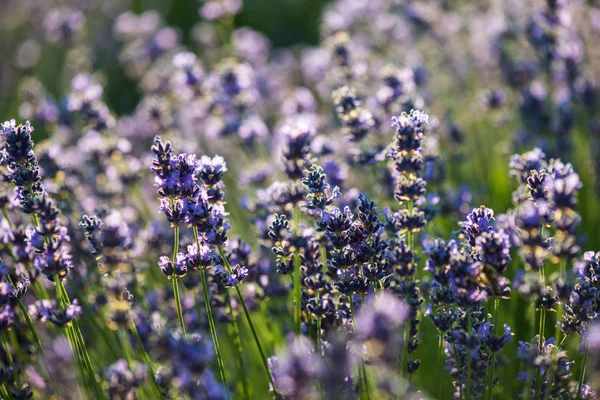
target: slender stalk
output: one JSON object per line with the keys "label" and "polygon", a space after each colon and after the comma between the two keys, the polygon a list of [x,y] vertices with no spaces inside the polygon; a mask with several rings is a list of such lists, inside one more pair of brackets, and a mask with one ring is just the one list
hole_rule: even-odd
{"label": "slender stalk", "polygon": [[43,347],[39,338],[36,331],[30,316],[22,300],[19,300],[18,303],[20,309],[25,319],[30,331],[31,332],[36,346],[40,352],[41,353],[43,353]]}
{"label": "slender stalk", "polygon": [[[316,331],[317,329],[316,335],[317,353],[319,358],[323,357],[322,356],[322,344],[321,323],[321,318],[317,317],[317,324]],[[319,301],[319,294],[317,291],[316,296],[316,300],[318,304]]]}
{"label": "slender stalk", "polygon": [[[18,301],[18,305],[25,319],[29,329],[33,336],[34,342],[40,353],[43,353],[43,347],[40,340],[30,316],[28,311],[23,302],[21,298]],[[14,291],[15,286],[12,280],[8,274],[6,277],[8,283],[10,283]],[[6,211],[3,207],[3,211],[6,212]],[[0,257],[0,263],[2,260]]]}
{"label": "slender stalk", "polygon": [[[555,328],[555,333],[556,343],[560,343],[560,337],[562,332],[561,325],[561,320],[564,313],[564,305],[560,304],[557,308],[556,319],[557,322]],[[566,259],[562,259],[560,262],[559,272],[562,279],[566,282],[566,263],[567,263]]]}
{"label": "slender stalk", "polygon": [[[471,399],[471,385],[472,355],[470,349],[468,349],[467,362],[467,368],[466,391],[466,399]],[[471,310],[467,307],[467,325],[468,333],[469,337],[471,335],[472,327],[472,319]]]}
{"label": "slender stalk", "polygon": [[[236,285],[235,288],[237,295],[242,306],[248,324],[250,328],[257,347],[261,356],[262,362],[268,377],[270,383],[272,387],[274,392],[274,396],[276,396],[276,387],[268,365],[267,359],[253,323],[251,317],[240,289],[238,285]],[[232,272],[232,268],[221,247],[217,246],[218,250],[221,257],[228,271]]]}
{"label": "slender stalk", "polygon": [[[488,388],[487,386],[488,394],[488,399],[491,400],[492,396],[494,376],[496,353],[492,352],[490,365],[489,369]],[[493,302],[493,311],[494,331],[495,335],[497,332],[497,323],[498,311],[499,299],[496,297]]]}
{"label": "slender stalk", "polygon": [[76,345],[76,341],[72,330],[70,327],[66,327],[65,330],[66,334],[77,368],[78,373],[76,374],[76,378],[79,386],[84,385],[86,396],[90,391],[88,381],[86,378],[86,374],[85,372],[86,368],[83,361],[80,353]]}
{"label": "slender stalk", "polygon": [[[550,399],[551,385],[551,383],[554,378],[554,377],[551,373],[548,377],[548,380],[549,384],[544,393],[544,400],[546,400]],[[549,369],[547,369],[544,374],[544,378],[546,378],[546,374],[547,376],[548,374]]]}
{"label": "slender stalk", "polygon": [[4,351],[5,351],[8,363],[12,368],[13,376],[15,381],[19,388],[21,388],[21,382],[18,371],[15,364],[13,359],[12,354],[8,345],[8,339],[5,332],[2,332],[2,343]]}
{"label": "slender stalk", "polygon": [[206,276],[206,272],[202,269],[201,274],[205,306],[210,328],[218,364],[219,368],[220,375],[227,394],[227,398],[229,398],[229,394],[227,386],[227,381],[225,375],[225,370],[221,353],[217,334],[211,308],[210,301],[208,293],[208,286]]}
{"label": "slender stalk", "polygon": [[583,384],[585,379],[587,367],[587,360],[589,349],[587,344],[586,343],[585,348],[584,354],[583,356],[581,370],[579,380],[578,382],[577,399],[582,399],[582,392]]}
{"label": "slender stalk", "polygon": [[[217,332],[216,330],[210,302],[208,287],[206,276],[206,271],[202,269],[201,274],[204,300],[206,312],[212,337],[220,373],[221,379],[226,390],[227,398],[230,397],[227,385],[227,381],[225,375],[225,370],[219,344]],[[201,245],[200,244],[198,231],[197,227],[193,227],[193,233],[197,248],[200,249]],[[230,308],[231,304],[229,304]]]}
{"label": "slender stalk", "polygon": [[156,376],[154,370],[153,363],[150,358],[146,351],[134,321],[130,319],[130,329],[134,336],[138,345],[142,352],[142,356],[152,376],[153,386],[156,390],[159,398],[163,397],[162,394],[162,390],[160,386],[156,380]]}
{"label": "slender stalk", "polygon": [[362,365],[361,363],[362,374],[364,383],[364,387],[363,385],[365,391],[366,399],[369,400],[371,399],[369,385],[368,377],[367,373],[366,366],[363,361]]}
{"label": "slender stalk", "polygon": [[122,345],[124,355],[129,368],[131,368],[134,358],[133,358],[131,346],[129,338],[125,329],[119,329],[118,334],[120,341]]}
{"label": "slender stalk", "polygon": [[269,314],[267,299],[263,299],[260,303],[260,305],[262,316],[265,321],[265,323],[268,335],[268,339],[269,343],[268,342],[269,350],[272,354],[275,348],[274,329],[271,318]]}
{"label": "slender stalk", "polygon": [[228,306],[228,310],[230,314],[231,322],[232,333],[232,337],[234,344],[234,348],[236,361],[237,375],[242,382],[243,395],[245,399],[249,399],[250,392],[249,391],[249,387],[247,379],[248,375],[244,372],[243,354],[237,318],[234,312],[231,297],[228,290],[226,293],[226,299]]}
{"label": "slender stalk", "polygon": [[42,300],[50,298],[46,289],[40,281],[40,279],[39,278],[34,281],[33,285],[36,293],[36,297]]}
{"label": "slender stalk", "polygon": [[[544,334],[545,326],[545,319],[546,311],[543,305],[540,310],[538,340],[538,349],[541,350],[543,345]],[[542,384],[541,373],[541,369],[537,368],[535,377],[536,393]],[[542,283],[542,287],[546,288],[545,287],[544,265],[540,269],[540,278]]]}
{"label": "slender stalk", "polygon": [[[176,275],[176,270],[174,267],[172,278],[172,283],[175,300],[178,317],[180,327],[185,337],[186,331],[184,322],[180,296],[178,283],[178,279]],[[172,262],[175,263],[179,248],[179,227],[174,227],[174,242]]]}
{"label": "slender stalk", "polygon": [[[412,359],[412,355],[409,350],[408,343],[410,339],[410,324],[406,328],[406,345],[408,360],[406,364],[408,377],[409,386],[407,389],[407,398],[409,393],[412,389],[413,385],[412,378],[412,373],[409,373],[408,368],[409,363],[411,363]],[[415,253],[414,244],[414,233],[409,229],[407,233],[408,237],[408,242],[411,252],[411,265],[414,261],[414,251]],[[412,218],[414,214],[414,206],[413,201],[409,201],[407,206],[408,208],[409,216]],[[414,279],[414,273],[410,277],[411,283]]]}
{"label": "slender stalk", "polygon": [[14,225],[10,217],[6,208],[4,206],[2,209],[2,213],[10,228],[12,228]]}
{"label": "slender stalk", "polygon": [[567,339],[568,339],[569,335],[567,334],[566,334],[561,341],[558,346],[558,350],[562,350],[562,348]]}
{"label": "slender stalk", "polygon": [[[453,352],[455,359],[456,365],[459,365],[459,357],[457,352],[456,345],[455,343],[452,343]],[[459,389],[460,399],[463,400],[464,398],[463,385],[460,385],[459,383]]]}
{"label": "slender stalk", "polygon": [[[104,394],[97,381],[87,349],[80,329],[77,320],[73,318],[71,325],[67,325],[67,330],[72,332],[71,337],[75,351],[79,351],[81,354],[83,366],[87,369],[89,377],[92,381],[97,398],[102,399],[104,398]],[[55,283],[57,290],[57,295],[61,301],[63,308],[71,304],[67,293],[61,278],[57,276],[55,278]]]}
{"label": "slender stalk", "polygon": [[11,397],[8,389],[5,384],[2,384],[0,387],[0,393],[3,397],[1,398],[5,398],[8,399]]}
{"label": "slender stalk", "polygon": [[[299,249],[296,249],[294,256],[294,277],[293,290],[294,294],[295,318],[294,320],[295,334],[299,336],[301,329],[301,287],[300,260],[300,256]],[[298,238],[300,234],[300,211],[298,206],[295,206],[293,213],[294,224],[295,234]]]}
{"label": "slender stalk", "polygon": [[[364,383],[363,376],[363,372],[362,365],[360,366],[358,370],[358,382],[359,388],[358,386],[359,394],[359,399],[362,399],[363,395],[363,381]],[[356,322],[355,309],[353,300],[352,296],[349,296],[350,308],[353,327],[354,330],[356,330]]]}
{"label": "slender stalk", "polygon": [[438,343],[438,376],[437,399],[441,399],[442,386],[443,368],[443,333],[444,332],[440,331]]}
{"label": "slender stalk", "polygon": [[[107,331],[97,320],[98,315],[101,319],[103,317],[103,313],[97,313],[90,308],[85,302],[81,302],[80,305],[83,310],[83,317],[91,323],[93,328],[101,335],[103,340],[112,354],[116,359],[120,358],[123,350],[120,344],[111,331]],[[81,292],[75,287],[73,289],[73,293],[76,298],[84,298]]]}

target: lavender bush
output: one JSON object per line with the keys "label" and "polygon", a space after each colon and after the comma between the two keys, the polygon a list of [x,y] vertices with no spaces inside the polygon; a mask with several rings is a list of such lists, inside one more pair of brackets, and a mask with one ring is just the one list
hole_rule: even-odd
{"label": "lavender bush", "polygon": [[0,64],[0,147],[0,398],[7,399],[451,399],[594,399],[600,388],[600,130],[599,83],[600,3],[578,0],[463,2],[459,1],[337,0],[323,6],[317,43],[275,47],[268,36],[245,25],[244,10],[258,4],[250,0],[212,0],[194,4],[190,15],[184,3],[153,2],[22,0],[0,5],[0,32],[7,41]]}

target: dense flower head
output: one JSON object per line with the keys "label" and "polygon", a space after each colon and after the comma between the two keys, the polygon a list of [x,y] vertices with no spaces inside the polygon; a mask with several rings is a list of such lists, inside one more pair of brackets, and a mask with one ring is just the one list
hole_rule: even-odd
{"label": "dense flower head", "polygon": [[447,245],[445,241],[436,238],[434,241],[426,244],[425,251],[428,256],[425,267],[424,269],[429,272],[440,285],[447,285],[449,282],[449,272],[450,252],[456,245],[454,241],[450,241]]}
{"label": "dense flower head", "polygon": [[25,212],[31,211],[32,204],[37,196],[43,192],[43,188],[41,184],[41,176],[36,156],[33,150],[33,142],[31,136],[33,129],[28,120],[25,125],[16,125],[15,120],[3,122],[1,130],[4,141],[1,152],[2,164],[6,164],[8,168],[8,176],[16,187],[17,198],[20,202]]}
{"label": "dense flower head", "polygon": [[332,91],[332,97],[336,112],[339,119],[343,125],[345,133],[349,136],[349,140],[353,142],[358,142],[364,139],[375,126],[375,121],[372,114],[364,105],[360,97],[358,96],[355,88],[347,86],[342,86]]}
{"label": "dense flower head", "polygon": [[466,220],[463,223],[462,228],[466,235],[471,246],[476,246],[476,239],[483,233],[493,231],[492,221],[494,220],[494,211],[484,206],[480,206],[479,208],[475,208],[466,216]]}
{"label": "dense flower head", "polygon": [[269,358],[269,365],[272,372],[275,385],[274,389],[286,396],[293,398],[310,398],[311,394],[315,396],[313,382],[320,377],[322,370],[322,365],[320,359],[314,351],[311,343],[305,337],[295,338],[278,356]]}
{"label": "dense flower head", "polygon": [[378,103],[386,109],[392,108],[396,102],[411,94],[416,90],[415,73],[411,68],[405,68],[399,69],[393,66],[386,66],[380,75],[384,85],[378,90],[376,96]]}
{"label": "dense flower head", "polygon": [[103,238],[102,226],[103,224],[101,219],[96,216],[91,216],[84,215],[81,220],[80,225],[85,231],[86,238],[90,243],[92,247],[93,254],[101,254],[103,246],[104,236]]}
{"label": "dense flower head", "polygon": [[276,214],[269,227],[268,232],[268,237],[272,243],[271,251],[276,255],[276,269],[279,274],[289,274],[294,270],[292,242],[292,235],[287,217],[284,215],[278,215]]}
{"label": "dense flower head", "polygon": [[161,256],[158,263],[159,267],[163,273],[170,279],[175,278],[182,278],[186,276],[188,272],[188,266],[185,253],[177,253],[175,261],[173,261],[167,256]]}
{"label": "dense flower head", "polygon": [[531,175],[532,171],[539,173],[542,171],[547,170],[548,166],[545,158],[546,156],[540,148],[534,148],[534,149],[521,155],[513,155],[510,162],[511,174],[517,177],[523,185],[528,183],[528,179]]}
{"label": "dense flower head", "polygon": [[399,116],[392,117],[392,127],[396,129],[396,133],[395,137],[396,141],[396,147],[398,151],[414,151],[420,149],[423,137],[425,127],[429,122],[429,115],[419,110],[411,110],[411,113],[403,113]]}
{"label": "dense flower head", "polygon": [[327,177],[322,167],[318,165],[313,164],[302,179],[302,183],[308,188],[307,201],[307,207],[311,209],[325,210],[329,206],[332,204],[335,199],[341,196],[340,190],[337,186],[332,189],[331,193],[329,193],[330,185],[326,182]]}
{"label": "dense flower head", "polygon": [[473,262],[465,246],[457,246],[452,247],[450,254],[450,277],[455,293],[458,305],[471,306],[479,304],[488,299],[488,294],[481,285],[481,281],[482,265],[478,263]]}
{"label": "dense flower head", "polygon": [[381,297],[375,296],[368,297],[364,306],[357,315],[357,325],[356,338],[366,346],[367,350],[367,356],[374,362],[381,362],[389,364],[393,364],[396,362],[402,341],[401,335],[402,331],[400,327],[406,322],[409,317],[409,308],[394,296],[390,294],[385,294]]}
{"label": "dense flower head", "polygon": [[499,274],[503,274],[511,260],[510,251],[510,244],[508,235],[501,231],[502,232],[485,232],[476,238],[476,251],[480,257],[480,261],[485,264],[493,267]]}
{"label": "dense flower head", "polygon": [[79,10],[66,7],[53,8],[45,17],[43,21],[43,27],[45,31],[46,37],[50,42],[56,42],[68,44],[77,41],[81,36],[85,27],[85,23],[86,21],[84,13]]}
{"label": "dense flower head", "polygon": [[311,142],[316,133],[314,129],[309,125],[299,122],[294,123],[288,123],[281,128],[281,133],[284,141],[282,153],[282,159],[284,171],[289,178],[293,180],[303,178],[304,165],[308,158],[310,151]]}
{"label": "dense flower head", "polygon": [[35,318],[43,322],[48,321],[60,327],[63,327],[70,323],[75,318],[83,313],[82,309],[76,298],[72,303],[61,310],[57,306],[55,300],[40,300],[33,304],[29,308],[29,313]]}
{"label": "dense flower head", "polygon": [[5,331],[11,328],[14,323],[16,315],[10,303],[0,307],[0,330]]}
{"label": "dense flower head", "polygon": [[172,147],[170,141],[163,142],[161,138],[157,136],[152,147],[152,150],[155,155],[153,162],[152,170],[156,175],[155,185],[158,186],[159,194],[163,196],[168,196],[176,193],[176,183],[175,179],[176,161],[172,152]]}
{"label": "dense flower head", "polygon": [[136,363],[130,367],[125,359],[120,359],[108,367],[104,372],[104,376],[108,393],[110,399],[129,399],[135,390],[144,383],[148,376],[148,367],[143,364]]}
{"label": "dense flower head", "polygon": [[248,268],[241,266],[238,264],[233,267],[230,272],[221,265],[217,266],[215,273],[220,276],[223,284],[227,287],[233,287],[244,281],[248,276],[249,273]]}
{"label": "dense flower head", "polygon": [[[573,362],[568,359],[566,352],[557,347],[553,339],[545,340],[537,337],[531,342],[526,342],[520,341],[517,356],[528,369],[520,372],[518,378],[525,383],[525,390],[524,395],[533,394],[537,391],[549,391],[552,397],[562,397],[569,394],[570,389],[569,384]],[[540,382],[536,378],[536,373],[537,369],[543,377],[543,381],[541,385],[542,390],[540,390]]]}
{"label": "dense flower head", "polygon": [[212,255],[211,250],[209,245],[205,243],[200,243],[199,247],[196,243],[187,246],[187,252],[185,255],[186,262],[188,267],[194,270],[201,269],[205,269],[209,268],[212,264]]}
{"label": "dense flower head", "polygon": [[0,306],[3,306],[7,304],[12,300],[12,295],[13,297],[14,290],[11,284],[7,282],[0,282]]}
{"label": "dense flower head", "polygon": [[212,158],[205,156],[201,157],[198,163],[198,175],[201,180],[208,186],[212,186],[216,184],[222,180],[224,174],[227,170],[226,164],[224,158],[217,155]]}

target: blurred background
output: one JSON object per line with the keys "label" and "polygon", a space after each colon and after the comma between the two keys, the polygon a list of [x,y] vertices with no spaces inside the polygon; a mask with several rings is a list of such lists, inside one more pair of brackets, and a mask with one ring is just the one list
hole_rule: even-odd
{"label": "blurred background", "polygon": [[[49,42],[47,34],[50,27],[48,11],[58,7],[71,7],[85,10],[86,18],[85,34],[90,45],[80,51],[93,51],[92,59],[94,63],[91,70],[102,70],[106,83],[104,98],[111,109],[117,114],[130,113],[138,102],[139,98],[135,82],[128,78],[117,59],[119,44],[112,35],[112,26],[115,17],[127,9],[139,13],[148,10],[156,10],[162,17],[166,25],[175,28],[183,44],[192,48],[198,43],[199,27],[203,20],[201,13],[202,2],[195,0],[109,0],[102,2],[94,2],[83,0],[2,0],[0,6],[0,120],[4,121],[17,115],[20,102],[18,86],[23,77],[33,75],[40,79],[49,93],[56,97],[68,91],[70,80],[60,76],[65,64],[76,63],[81,54],[60,44]],[[320,16],[328,1],[324,0],[246,0],[240,13],[231,18],[232,28],[246,26],[266,35],[274,49],[304,44],[317,44],[319,40],[319,30]],[[34,133],[38,138],[46,135],[41,128]]]}

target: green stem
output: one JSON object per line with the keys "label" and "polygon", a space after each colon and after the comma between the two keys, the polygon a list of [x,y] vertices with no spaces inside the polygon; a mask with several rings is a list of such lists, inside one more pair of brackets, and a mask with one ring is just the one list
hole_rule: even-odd
{"label": "green stem", "polygon": [[[547,379],[548,379],[549,384],[546,388],[545,392],[544,393],[544,400],[548,400],[550,398],[550,394],[552,386],[552,383],[551,383],[554,378],[552,374],[550,374]],[[547,374],[548,376],[549,369],[547,369],[544,374],[543,380],[544,379],[546,379]]]}
{"label": "green stem", "polygon": [[[172,283],[175,300],[178,317],[179,324],[184,336],[186,335],[186,331],[184,322],[180,296],[178,283],[177,272],[174,266],[172,276]],[[172,262],[175,264],[179,248],[179,228],[177,225],[174,229],[174,242]]]}
{"label": "green stem", "polygon": [[[260,341],[248,310],[244,299],[240,289],[238,285],[236,285],[235,288],[237,295],[242,306],[248,324],[250,328],[255,342],[261,356],[262,362],[269,380],[274,392],[274,396],[276,396],[276,387],[271,374],[268,364],[267,359]],[[220,255],[226,267],[231,274],[232,268],[230,264],[223,251],[221,246],[217,246]]]}
{"label": "green stem", "polygon": [[563,349],[562,348],[564,344],[568,338],[568,336],[570,335],[566,334],[561,341],[558,346],[558,349],[559,351]]}
{"label": "green stem", "polygon": [[[412,378],[412,373],[409,373],[408,369],[408,365],[412,362],[412,354],[409,350],[408,345],[409,340],[410,342],[410,329],[408,325],[406,328],[406,346],[408,361],[406,364],[407,368],[408,380],[409,383],[407,391],[407,398],[409,393],[412,389],[413,385]],[[414,244],[414,233],[410,230],[407,232],[408,236],[408,244],[410,248],[411,252],[411,261],[410,259],[411,267],[414,262],[414,251],[415,253]],[[414,205],[413,200],[409,201],[407,206],[410,218],[412,218],[414,214]],[[416,271],[410,276],[411,283],[414,279],[414,274]]]}
{"label": "green stem", "polygon": [[[488,399],[491,400],[492,396],[494,376],[496,354],[494,351],[491,356],[491,360],[489,368],[488,387],[487,386],[488,394]],[[497,334],[498,326],[498,317],[499,299],[497,296],[493,301],[493,312],[494,334]]]}
{"label": "green stem", "polygon": [[[81,302],[80,305],[83,310],[83,318],[90,322],[95,330],[101,334],[102,338],[115,359],[121,358],[121,352],[124,350],[114,336],[112,331],[107,331],[102,324],[97,321],[97,317],[103,318],[103,313],[93,311],[86,302]],[[81,299],[84,297],[77,287],[73,287],[73,293],[76,298]]]}
{"label": "green stem", "polygon": [[78,348],[76,345],[76,340],[73,331],[68,325],[65,329],[66,334],[77,368],[78,373],[76,375],[77,380],[79,386],[84,385],[86,396],[90,391],[88,381],[86,378],[86,368]]}
{"label": "green stem", "polygon": [[14,225],[10,217],[6,208],[4,207],[3,206],[2,211],[3,215],[8,224],[11,229]]}
{"label": "green stem", "polygon": [[[556,343],[559,343],[561,341],[560,338],[562,332],[561,325],[561,320],[564,313],[564,305],[560,303],[557,308],[556,319],[557,322],[555,328],[555,333]],[[567,262],[565,258],[560,261],[560,276],[565,283],[566,281],[566,264]]]}
{"label": "green stem", "polygon": [[439,334],[438,347],[438,375],[437,400],[441,399],[442,384],[443,372],[443,333],[441,330]]}
{"label": "green stem", "polygon": [[212,313],[212,310],[208,293],[208,286],[206,276],[206,271],[200,271],[201,275],[203,290],[204,299],[206,311],[209,323],[209,327],[211,332],[214,347],[217,358],[217,361],[221,378],[226,391],[227,396],[225,397],[229,398],[229,394],[227,386],[227,381],[225,375],[225,370],[221,353],[218,338]]}
{"label": "green stem", "polygon": [[0,393],[1,393],[3,397],[1,397],[7,399],[11,398],[10,392],[4,383],[0,386]]}
{"label": "green stem", "polygon": [[176,306],[178,317],[179,324],[184,336],[186,335],[186,331],[184,322],[180,296],[179,289],[178,280],[177,276],[172,278],[172,283]]}
{"label": "green stem", "polygon": [[231,297],[228,290],[226,290],[226,299],[231,320],[232,336],[234,344],[234,348],[236,361],[237,375],[240,380],[241,378],[243,392],[243,396],[245,399],[249,399],[250,392],[249,391],[249,386],[247,380],[248,374],[245,373],[244,369],[243,354],[237,318],[234,312]]}
{"label": "green stem", "polygon": [[[43,353],[43,347],[30,316],[28,311],[23,302],[22,299],[18,299],[18,305],[25,319],[29,329],[33,336],[34,342],[40,353]],[[15,285],[8,274],[6,277],[8,283],[12,286],[13,290],[15,289]],[[0,262],[2,261],[0,257]]]}
{"label": "green stem", "polygon": [[[455,359],[456,365],[459,365],[459,357],[457,352],[456,345],[455,343],[452,343],[453,352]],[[463,385],[460,385],[459,383],[459,389],[460,399],[463,400],[464,400],[464,398]]]}
{"label": "green stem", "polygon": [[[317,329],[316,335],[317,351],[318,357],[321,358],[322,356],[322,344],[321,323],[321,318],[317,316],[317,325],[316,329]],[[317,291],[316,296],[316,300],[318,304],[319,301],[319,294]]]}
{"label": "green stem", "polygon": [[266,328],[268,335],[268,341],[269,351],[273,354],[275,347],[274,329],[271,318],[268,308],[268,299],[264,298],[260,303],[261,312],[262,316],[265,321]]}
{"label": "green stem", "polygon": [[[294,293],[295,317],[295,322],[294,326],[296,335],[300,335],[301,329],[301,276],[300,265],[301,263],[299,249],[296,249],[294,256],[294,278],[293,289]],[[295,233],[296,237],[300,237],[300,211],[298,205],[294,209],[293,214]]]}
{"label": "green stem", "polygon": [[142,356],[151,374],[153,383],[153,387],[156,389],[159,396],[158,398],[164,397],[162,395],[162,390],[160,386],[156,380],[156,376],[154,370],[153,363],[150,358],[146,351],[134,321],[130,319],[130,329],[134,336],[138,345],[142,352]]}
{"label": "green stem", "polygon": [[[471,375],[472,365],[471,367],[472,361],[472,353],[470,349],[466,349],[468,350],[467,361],[467,368],[466,391],[466,399],[471,399]],[[467,333],[470,337],[472,329],[472,320],[471,309],[467,308]]]}
{"label": "green stem", "polygon": [[36,297],[43,300],[45,299],[49,299],[50,298],[46,289],[43,285],[40,280],[40,278],[37,278],[34,282],[33,286],[36,292]]}
{"label": "green stem", "polygon": [[366,399],[369,400],[371,399],[370,392],[368,377],[366,366],[363,361],[362,365],[361,363],[362,374],[364,383],[364,387],[363,385],[365,391]]}
{"label": "green stem", "polygon": [[[359,398],[361,398],[362,400],[364,389],[364,369],[363,367],[364,365],[361,360],[361,365],[358,370]],[[356,330],[356,316],[354,304],[353,299],[351,294],[349,297],[350,308],[352,321],[353,325],[353,329]]]}
{"label": "green stem", "polygon": [[39,352],[43,354],[43,347],[38,335],[35,329],[35,327],[28,312],[26,307],[21,299],[19,299],[18,304],[20,309],[33,336],[34,342],[39,351]]}
{"label": "green stem", "polygon": [[19,388],[20,390],[21,386],[21,381],[15,364],[13,359],[12,354],[8,345],[8,339],[5,332],[2,332],[2,343],[4,351],[5,351],[8,363],[12,368],[13,376],[15,381]]}
{"label": "green stem", "polygon": [[[225,370],[219,344],[217,332],[216,330],[210,302],[209,293],[205,270],[200,270],[201,275],[205,307],[213,342],[219,368],[220,376],[226,391],[226,397],[229,398],[229,392],[225,375]],[[201,247],[199,238],[198,229],[194,225],[193,231],[195,242],[198,250]]]}
{"label": "green stem", "polygon": [[[83,365],[87,370],[89,376],[92,381],[97,399],[104,399],[104,394],[97,381],[87,349],[80,329],[77,320],[73,319],[70,326],[67,324],[67,331],[71,330],[72,334],[71,339],[74,340],[73,347],[81,353]],[[71,304],[65,287],[60,277],[56,275],[55,280],[56,289],[63,307],[65,307]]]}
{"label": "green stem", "polygon": [[122,345],[124,355],[129,368],[131,369],[134,358],[133,358],[131,346],[129,338],[125,329],[119,329],[118,334],[120,341]]}
{"label": "green stem", "polygon": [[586,374],[587,364],[587,360],[589,349],[586,343],[585,348],[584,354],[583,356],[581,370],[579,379],[578,384],[577,399],[581,400],[582,398],[582,389]]}
{"label": "green stem", "polygon": [[[546,311],[543,305],[540,310],[538,340],[538,350],[542,351],[541,350],[543,346],[544,333],[545,327],[545,319]],[[535,378],[535,382],[536,388],[535,392],[537,393],[542,384],[541,373],[541,369],[537,367]],[[540,278],[542,283],[542,287],[545,288],[545,282],[544,269],[543,265],[540,269]]]}

